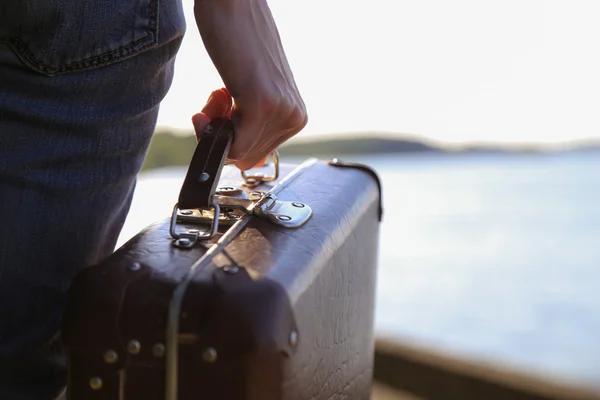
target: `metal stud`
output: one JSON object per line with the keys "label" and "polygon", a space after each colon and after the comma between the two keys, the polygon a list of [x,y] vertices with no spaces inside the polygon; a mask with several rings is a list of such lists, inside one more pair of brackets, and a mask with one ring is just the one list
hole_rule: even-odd
{"label": "metal stud", "polygon": [[233,265],[231,266],[229,265],[222,268],[225,273],[231,274],[235,274],[239,272],[239,268],[237,265]]}
{"label": "metal stud", "polygon": [[140,263],[136,262],[134,262],[134,263],[128,266],[128,270],[131,271],[137,271],[141,269],[141,267]]}
{"label": "metal stud", "polygon": [[217,352],[214,348],[210,347],[209,347],[204,350],[202,357],[206,362],[210,363],[214,363],[217,359],[218,357]]}
{"label": "metal stud", "polygon": [[249,187],[253,187],[258,186],[259,183],[260,185],[260,180],[259,180],[255,178],[249,177],[250,178],[246,178],[244,183],[243,184],[244,186]]}
{"label": "metal stud", "polygon": [[277,218],[278,220],[283,221],[289,221],[293,218],[292,217],[285,215],[278,215]]}
{"label": "metal stud", "polygon": [[193,211],[191,210],[180,210],[180,214],[185,215],[192,215],[193,213]]}
{"label": "metal stud", "polygon": [[256,201],[260,199],[264,194],[263,192],[258,191],[254,191],[250,193],[249,192],[248,198],[252,201]]}
{"label": "metal stud", "polygon": [[111,364],[115,363],[118,359],[118,354],[113,350],[107,350],[104,354],[103,356],[106,363]]}
{"label": "metal stud", "polygon": [[297,345],[298,341],[298,334],[296,331],[292,331],[290,334],[289,338],[289,342],[292,347],[294,347]]}
{"label": "metal stud", "polygon": [[98,390],[102,389],[103,385],[103,382],[101,378],[97,377],[94,377],[89,380],[89,384],[90,388],[94,390]]}
{"label": "metal stud", "polygon": [[185,247],[190,246],[191,242],[189,238],[183,238],[183,237],[176,240],[176,245],[178,246]]}
{"label": "metal stud", "polygon": [[305,206],[305,204],[297,202],[293,202],[292,205],[295,207],[300,208],[304,208]]}
{"label": "metal stud", "polygon": [[132,340],[128,343],[127,348],[128,352],[131,354],[138,354],[141,350],[141,345],[139,341],[135,340]]}
{"label": "metal stud", "polygon": [[161,343],[156,343],[152,348],[152,352],[154,356],[158,358],[162,358],[164,356],[165,352],[165,346]]}
{"label": "metal stud", "polygon": [[207,181],[210,177],[209,173],[203,172],[200,176],[198,180],[199,182],[203,182]]}

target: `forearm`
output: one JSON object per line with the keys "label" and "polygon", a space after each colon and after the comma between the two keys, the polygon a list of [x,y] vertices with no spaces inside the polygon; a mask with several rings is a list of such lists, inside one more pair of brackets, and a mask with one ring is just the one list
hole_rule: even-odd
{"label": "forearm", "polygon": [[242,169],[250,168],[259,162],[282,143],[300,131],[307,123],[306,107],[296,85],[282,45],[278,30],[266,0],[196,0],[195,5],[196,22],[206,49],[234,102],[231,116],[236,132],[230,154],[230,158],[237,161],[236,165]]}
{"label": "forearm", "polygon": [[[266,0],[195,0],[195,14],[198,28],[207,51],[232,96],[239,101],[239,97],[254,93],[258,96],[277,98],[281,96],[276,90],[286,87],[296,87],[279,35],[277,27]],[[273,99],[246,99],[252,101],[268,102]],[[272,82],[268,86],[273,92],[265,91],[265,82]],[[261,85],[261,90],[253,90],[257,85]]]}

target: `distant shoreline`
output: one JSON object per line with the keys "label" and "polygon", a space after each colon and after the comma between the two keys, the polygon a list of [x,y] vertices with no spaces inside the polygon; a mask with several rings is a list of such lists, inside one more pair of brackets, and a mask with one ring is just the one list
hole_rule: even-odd
{"label": "distant shoreline", "polygon": [[582,151],[600,151],[600,141],[589,140],[585,141],[576,141],[558,144],[518,144],[484,143],[451,144],[433,141],[428,139],[412,135],[377,132],[357,132],[345,136],[341,134],[322,137],[308,137],[294,138],[283,145],[280,149],[281,153],[304,156],[309,155],[317,156],[326,154],[326,156],[369,153],[374,154],[397,153],[413,153],[476,154],[531,154]]}
{"label": "distant shoreline", "polygon": [[[421,154],[436,155],[503,154],[525,155],[554,153],[591,152],[600,152],[600,141],[577,141],[556,145],[528,144],[524,145],[483,144],[452,145],[434,142],[427,139],[409,135],[380,133],[376,132],[350,133],[346,136],[338,135],[328,135],[324,137],[301,137],[290,140],[279,149],[280,155],[291,157],[307,157],[330,158],[366,154],[379,154],[384,155],[408,153],[417,155]],[[154,136],[145,160],[142,170],[148,170],[167,166],[188,165],[196,145],[196,140],[192,131],[188,134],[174,133],[164,130],[158,130]]]}

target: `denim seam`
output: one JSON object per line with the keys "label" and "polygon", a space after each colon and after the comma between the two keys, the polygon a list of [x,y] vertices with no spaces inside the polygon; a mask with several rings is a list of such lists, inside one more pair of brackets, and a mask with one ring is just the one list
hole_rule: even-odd
{"label": "denim seam", "polygon": [[[158,20],[159,16],[158,7],[158,0],[150,0],[149,4],[150,8],[150,12],[149,17],[150,21],[148,27],[153,31],[142,38],[111,51],[106,52],[99,55],[70,63],[52,67],[37,59],[20,39],[12,37],[8,38],[0,39],[0,44],[7,44],[12,47],[22,61],[35,70],[50,76],[68,72],[83,71],[110,64],[139,53],[158,44]],[[145,45],[142,43],[150,41]]]}

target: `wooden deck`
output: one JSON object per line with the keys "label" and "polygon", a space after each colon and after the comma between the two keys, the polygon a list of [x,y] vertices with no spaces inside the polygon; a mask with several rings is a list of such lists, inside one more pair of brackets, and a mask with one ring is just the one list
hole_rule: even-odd
{"label": "wooden deck", "polygon": [[490,365],[481,363],[406,345],[386,340],[378,340],[376,346],[374,372],[375,384],[371,400],[393,400],[450,399],[464,400],[471,399],[502,400],[600,400],[600,386],[584,387],[553,378],[536,376],[524,371],[510,370],[497,365]]}
{"label": "wooden deck", "polygon": [[423,400],[417,397],[395,389],[383,383],[375,382],[373,387],[373,391],[372,395],[371,400]]}

